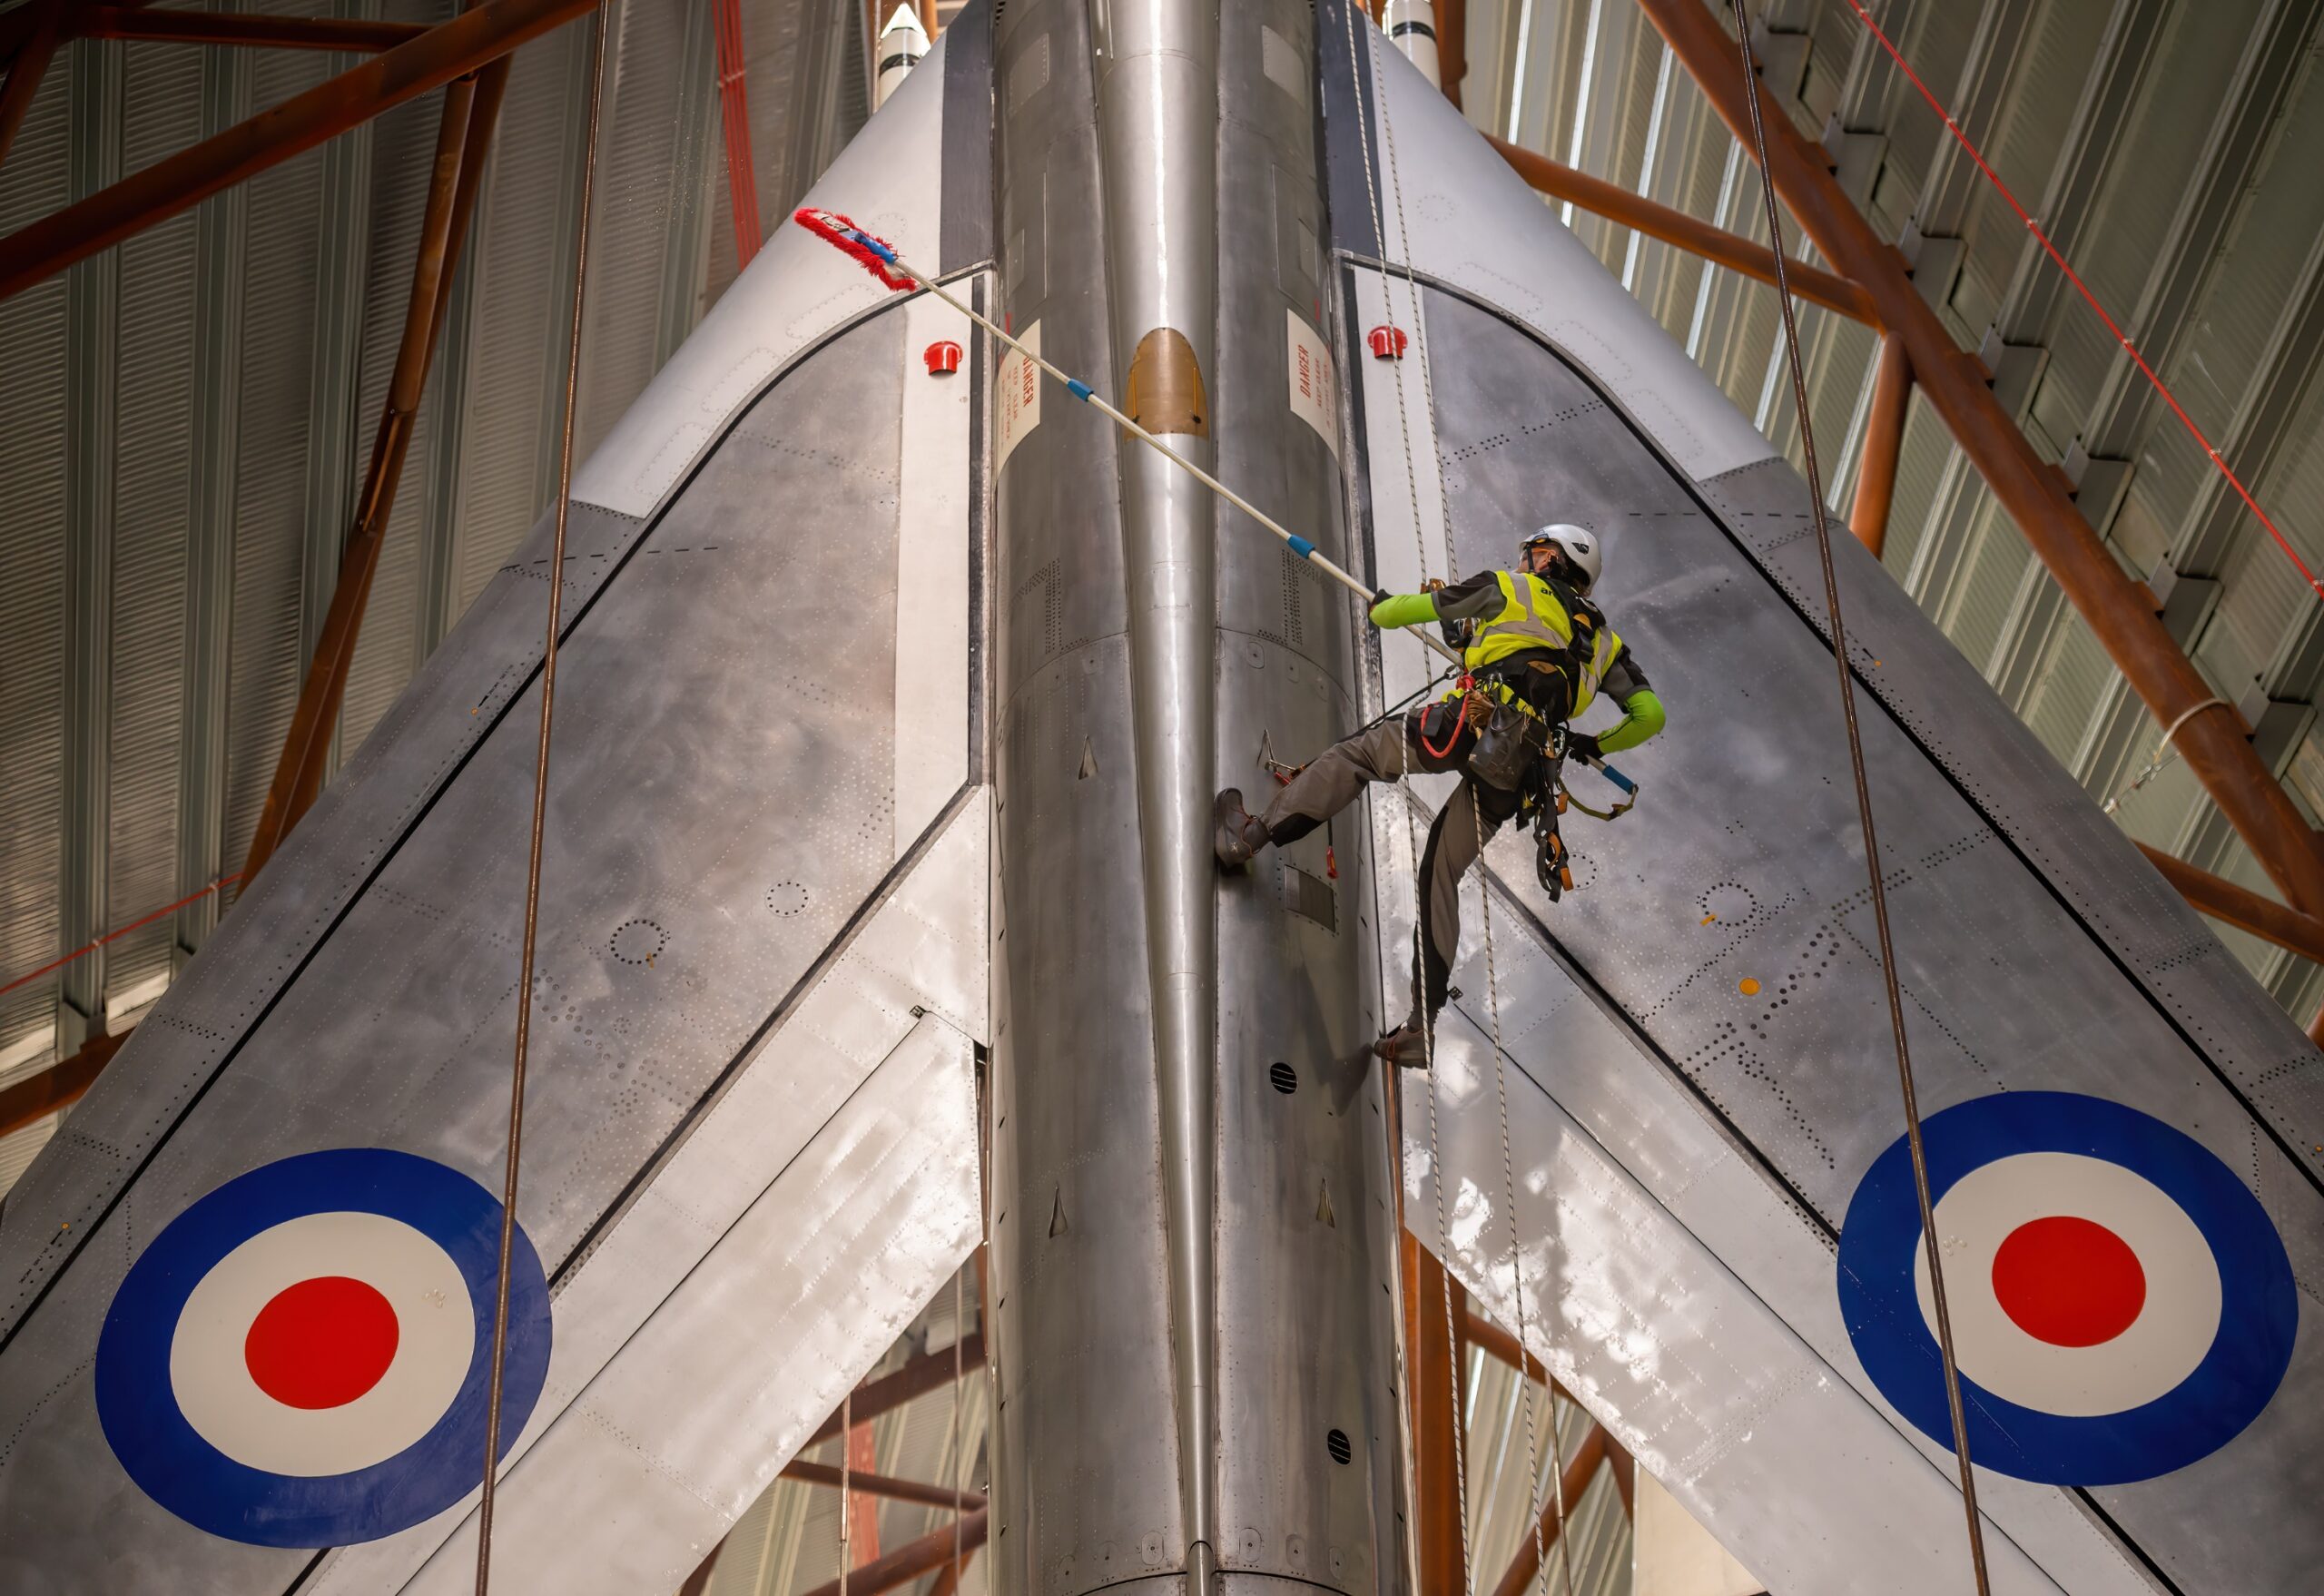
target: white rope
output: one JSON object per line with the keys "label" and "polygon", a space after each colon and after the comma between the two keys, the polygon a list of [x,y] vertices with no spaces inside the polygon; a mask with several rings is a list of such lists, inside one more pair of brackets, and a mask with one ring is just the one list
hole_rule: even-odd
{"label": "white rope", "polygon": [[[1448,1422],[1452,1424],[1461,1564],[1466,1577],[1472,1562],[1466,1468],[1466,1432],[1460,1386],[1461,1371],[1450,1355],[1459,1343],[1452,1304],[1451,1243],[1439,1124],[1434,1018],[1427,1003],[1423,913],[1426,888],[1420,869],[1423,853],[1415,835],[1409,732],[1401,715],[1395,720],[1399,759],[1398,782],[1408,863],[1413,885],[1413,978],[1419,985],[1414,994],[1427,1059],[1426,1088],[1430,1167],[1440,1240],[1441,1303],[1448,1364]],[[1402,360],[1395,360],[1396,406],[1404,472],[1423,590],[1431,566],[1423,531]],[[1394,297],[1386,269],[1385,232],[1368,138],[1358,136],[1370,217],[1384,256],[1381,281],[1392,350],[1398,331]],[[1353,106],[1360,117],[1364,96],[1355,48],[1355,0],[1343,0]],[[1401,1093],[1401,1067],[1393,1058],[1385,1061],[1385,1089]],[[1366,27],[1375,84],[1378,81],[1377,30]],[[1402,1184],[1402,1148],[1392,1149],[1394,1177]]]}
{"label": "white rope", "polygon": [[2105,802],[2102,807],[2102,813],[2112,815],[2122,801],[2140,789],[2179,756],[2174,742],[2176,735],[2194,715],[2211,707],[2231,708],[2222,698],[2210,697],[2198,703],[2179,714],[2165,731],[2152,759],[2124,787]]}
{"label": "white rope", "polygon": [[[1487,998],[1495,1079],[1501,1152],[1511,1238],[1511,1266],[1516,1333],[1521,1351],[1526,1342],[1527,1315],[1521,1264],[1521,1234],[1516,1206],[1506,1075],[1490,904],[1489,871],[1480,871],[1479,898],[1487,976]],[[1434,419],[1433,369],[1403,195],[1395,135],[1384,90],[1376,100],[1386,155],[1404,277],[1413,306],[1413,345],[1422,373],[1426,414]],[[1528,1515],[1533,1538],[1538,1577],[1547,1590],[1547,1557],[1540,1515],[1531,1506],[1541,1473],[1541,1449],[1536,1414],[1521,1379],[1520,1391],[1525,1412],[1529,1490]],[[1562,1479],[1561,1445],[1555,1425],[1554,1385],[1551,1387],[1551,1472],[1565,1589],[1571,1594],[1573,1585]],[[1451,504],[1442,448],[1433,448],[1447,575],[1458,569],[1451,521]],[[1479,867],[1483,864],[1486,839],[1478,785],[1468,780]],[[1375,85],[1381,82],[1377,30],[1369,38]],[[1433,1111],[1435,1052],[1431,1038],[1431,1104]],[[1407,443],[1406,466],[1411,470],[1411,450]]]}

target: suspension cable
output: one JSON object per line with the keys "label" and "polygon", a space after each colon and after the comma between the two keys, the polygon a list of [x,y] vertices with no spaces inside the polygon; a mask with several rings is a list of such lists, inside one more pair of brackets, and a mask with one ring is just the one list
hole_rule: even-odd
{"label": "suspension cable", "polygon": [[[1452,1298],[1451,1242],[1439,1125],[1439,1098],[1435,1069],[1435,1025],[1427,1000],[1423,912],[1426,891],[1420,866],[1424,856],[1414,833],[1410,734],[1401,723],[1397,726],[1398,777],[1407,859],[1414,891],[1412,972],[1427,1059],[1426,1084],[1430,1168],[1439,1234],[1440,1294],[1448,1369],[1448,1424],[1452,1426],[1461,1564],[1465,1581],[1472,1561],[1466,1471],[1466,1430],[1461,1396],[1461,1370],[1451,1354],[1458,1345]],[[1423,590],[1431,566],[1423,523],[1402,361],[1397,361],[1394,377],[1402,454]],[[1381,251],[1383,302],[1393,339],[1397,329],[1395,300],[1387,267],[1385,227],[1373,165],[1370,141],[1358,133],[1369,214]],[[1355,0],[1344,0],[1343,8],[1353,107],[1360,118],[1364,101],[1361,69],[1356,53]],[[1401,1093],[1400,1066],[1392,1059],[1383,1060],[1384,1090]],[[1375,85],[1379,81],[1376,29],[1366,26],[1366,40]],[[1402,1147],[1392,1148],[1392,1172],[1402,1186]],[[1420,333],[1417,292],[1407,266],[1407,286],[1413,297],[1415,332]],[[1384,131],[1388,123],[1384,102],[1380,113]],[[1439,640],[1421,634],[1433,645]]]}
{"label": "suspension cable", "polygon": [[536,754],[508,1125],[487,1401],[486,1443],[479,1504],[476,1593],[488,1595],[509,1308],[511,1261],[517,1203],[530,1015],[532,1007],[546,805],[573,461],[575,421],[588,258],[589,231],[604,87],[607,14],[601,0],[594,18],[582,178],[576,236],[575,273],[560,442],[558,482],[549,574],[538,735]]}
{"label": "suspension cable", "polygon": [[[1503,1050],[1487,870],[1480,869],[1479,895],[1486,972],[1488,1019],[1494,1067],[1500,1147],[1510,1231],[1512,1282],[1515,1330],[1521,1347],[1526,1336],[1528,1315],[1522,1272],[1521,1232],[1516,1204],[1508,1102],[1507,1058]],[[1413,308],[1413,340],[1422,376],[1425,412],[1434,420],[1433,368],[1401,184],[1401,172],[1393,126],[1384,89],[1377,103],[1405,280]],[[1529,1520],[1533,1536],[1537,1575],[1547,1591],[1548,1564],[1540,1514],[1531,1503],[1539,1490],[1541,1453],[1537,1416],[1521,1381],[1519,1389],[1526,1423]],[[1566,1506],[1562,1483],[1561,1440],[1557,1430],[1555,1387],[1550,1385],[1551,1477],[1565,1591],[1571,1596],[1574,1589],[1570,1538],[1565,1534]],[[1450,497],[1441,447],[1431,450],[1435,471],[1447,576],[1457,571]],[[1465,778],[1476,848],[1474,865],[1482,867],[1487,840],[1478,783]],[[1377,29],[1368,34],[1375,85],[1381,83]],[[1433,1092],[1434,1040],[1429,1037],[1432,1097]],[[1407,429],[1406,468],[1411,471],[1411,453]],[[1424,896],[1428,886],[1415,878],[1417,892]],[[1446,1280],[1448,1322],[1450,1315],[1450,1276]],[[1399,362],[1399,410],[1403,411]]]}
{"label": "suspension cable", "polygon": [[968,1261],[964,1260],[955,1269],[952,1283],[952,1344],[953,1364],[951,1416],[955,1510],[952,1556],[950,1562],[952,1589],[957,1592],[962,1571],[964,1497],[966,1467],[962,1385],[964,1323],[962,1283]]}
{"label": "suspension cable", "polygon": [[852,1561],[852,1482],[853,1428],[852,1419],[852,1387],[842,1399],[839,1441],[841,1452],[837,1591],[839,1596],[848,1596]]}
{"label": "suspension cable", "polygon": [[1942,1364],[1976,1590],[1988,1596],[1990,1585],[1926,1158],[1886,901],[1828,521],[1824,500],[1792,299],[1786,280],[1786,256],[1779,208],[1769,167],[1748,0],[1737,0],[1743,86],[1770,233],[1793,396],[1799,423],[1813,521],[1827,596],[1827,614],[1869,882],[1869,895],[1892,1032]]}
{"label": "suspension cable", "polygon": [[1885,52],[1938,116],[1951,135],[2091,310],[2217,469],[2319,598],[2324,598],[2324,586],[2139,350],[2040,225],[1964,131],[1951,113],[1917,74],[1860,0],[1846,1]]}

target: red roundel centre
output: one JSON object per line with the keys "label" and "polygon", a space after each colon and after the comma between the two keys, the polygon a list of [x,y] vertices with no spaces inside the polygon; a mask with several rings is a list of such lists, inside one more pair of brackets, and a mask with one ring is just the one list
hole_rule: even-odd
{"label": "red roundel centre", "polygon": [[245,1337],[244,1360],[254,1381],[264,1394],[288,1406],[310,1410],[338,1407],[361,1397],[379,1382],[393,1361],[400,1335],[397,1316],[386,1296],[364,1282],[343,1276],[320,1276],[301,1281],[275,1295],[259,1313]]}
{"label": "red roundel centre", "polygon": [[2147,1281],[2135,1253],[2118,1235],[2100,1224],[2077,1217],[2052,1216],[2028,1222],[2010,1233],[1998,1250],[1992,1268],[1992,1285],[2001,1306],[2014,1323],[2034,1338],[2057,1346],[2083,1347],[2101,1345],[2121,1335],[2137,1320],[2146,1299]]}

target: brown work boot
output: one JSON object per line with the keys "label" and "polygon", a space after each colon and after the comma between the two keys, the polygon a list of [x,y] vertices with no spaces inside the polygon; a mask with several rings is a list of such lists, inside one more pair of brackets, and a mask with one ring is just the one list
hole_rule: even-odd
{"label": "brown work boot", "polygon": [[1247,863],[1269,839],[1265,824],[1246,811],[1239,788],[1226,788],[1218,793],[1214,808],[1214,850],[1220,865],[1231,868]]}

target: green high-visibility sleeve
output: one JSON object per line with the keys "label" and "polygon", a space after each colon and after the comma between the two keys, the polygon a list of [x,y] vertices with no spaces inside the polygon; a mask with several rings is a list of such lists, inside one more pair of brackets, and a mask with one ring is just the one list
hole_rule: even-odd
{"label": "green high-visibility sleeve", "polygon": [[1637,746],[1660,732],[1666,724],[1665,710],[1651,689],[1640,689],[1623,702],[1624,719],[1598,737],[1600,753],[1610,754]]}
{"label": "green high-visibility sleeve", "polygon": [[1384,628],[1397,628],[1435,621],[1438,616],[1433,594],[1418,593],[1390,596],[1374,605],[1368,613],[1374,624]]}

